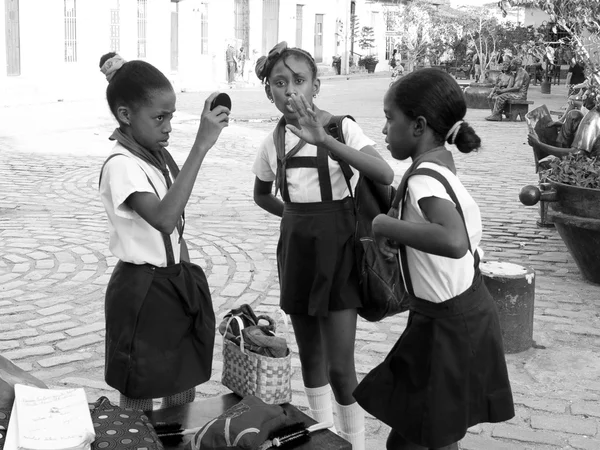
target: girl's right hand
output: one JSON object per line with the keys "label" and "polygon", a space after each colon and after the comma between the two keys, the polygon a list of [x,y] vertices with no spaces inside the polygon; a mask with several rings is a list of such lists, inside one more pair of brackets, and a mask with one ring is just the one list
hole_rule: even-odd
{"label": "girl's right hand", "polygon": [[230,110],[224,106],[218,106],[211,110],[211,104],[214,99],[220,92],[213,92],[205,101],[204,107],[201,115],[201,119],[196,138],[196,142],[204,151],[208,151],[216,142],[223,128],[227,127],[229,123],[229,118]]}

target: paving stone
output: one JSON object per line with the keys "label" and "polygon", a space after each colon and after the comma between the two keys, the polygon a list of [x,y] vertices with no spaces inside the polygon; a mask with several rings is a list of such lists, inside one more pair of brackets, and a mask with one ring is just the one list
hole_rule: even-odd
{"label": "paving stone", "polygon": [[571,413],[575,415],[590,416],[600,418],[600,402],[587,402],[576,402],[571,405]]}
{"label": "paving stone", "polygon": [[104,341],[104,337],[94,334],[68,339],[64,341],[57,343],[56,346],[59,350],[66,351],[77,349],[83,347],[88,346],[95,343]]}
{"label": "paving stone", "polygon": [[4,353],[3,356],[9,359],[14,360],[28,357],[33,356],[37,356],[50,354],[54,353],[54,348],[50,346],[45,346],[41,346],[33,347],[33,346],[25,348],[12,350]]}
{"label": "paving stone", "polygon": [[494,427],[492,435],[495,438],[511,440],[515,440],[521,442],[526,442],[540,444],[546,444],[558,446],[562,446],[567,441],[560,434],[546,431],[535,431],[528,428],[518,427],[509,425],[499,424]]}
{"label": "paving stone", "polygon": [[585,419],[577,417],[565,415],[556,416],[536,415],[531,415],[531,427],[535,429],[553,431],[559,431],[569,433],[591,436],[595,436],[597,432],[597,420]]}
{"label": "paving stone", "polygon": [[72,363],[79,361],[87,360],[93,356],[91,353],[76,353],[74,354],[64,354],[54,357],[42,359],[38,360],[38,364],[42,367],[46,368],[53,367],[65,364]]}
{"label": "paving stone", "polygon": [[569,445],[574,448],[580,450],[596,450],[600,449],[600,440],[595,439],[584,436],[574,436],[568,439]]}
{"label": "paving stone", "polygon": [[221,292],[221,296],[226,297],[239,297],[244,291],[247,285],[246,284],[238,283],[229,283]]}
{"label": "paving stone", "polygon": [[102,322],[98,322],[94,323],[81,327],[72,328],[67,330],[66,333],[70,336],[80,336],[84,334],[91,333],[98,331],[105,330],[105,324],[103,320]]}
{"label": "paving stone", "polygon": [[47,316],[48,316],[61,313],[67,311],[71,310],[73,308],[71,305],[65,304],[58,304],[60,305],[55,305],[50,307],[39,309],[37,312],[42,315]]}

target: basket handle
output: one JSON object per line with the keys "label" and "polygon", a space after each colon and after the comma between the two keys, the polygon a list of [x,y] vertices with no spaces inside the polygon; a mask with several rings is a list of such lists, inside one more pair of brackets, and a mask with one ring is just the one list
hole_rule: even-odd
{"label": "basket handle", "polygon": [[225,342],[227,331],[232,320],[236,320],[238,324],[239,329],[240,341],[240,349],[243,354],[245,354],[244,344],[244,340],[242,330],[244,329],[244,325],[243,322],[240,317],[233,315],[231,316],[230,316],[226,324],[225,331],[225,333],[223,333],[222,340],[222,344],[225,345]]}
{"label": "basket handle", "polygon": [[288,348],[289,350],[290,334],[289,325],[288,321],[288,317],[286,313],[281,309],[278,310],[281,316],[286,328],[286,342],[288,342]]}

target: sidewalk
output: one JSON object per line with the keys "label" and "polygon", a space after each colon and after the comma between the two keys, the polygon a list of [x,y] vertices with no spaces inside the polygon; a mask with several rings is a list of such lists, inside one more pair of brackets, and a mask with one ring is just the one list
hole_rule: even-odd
{"label": "sidewalk", "polygon": [[[4,162],[0,167],[0,352],[53,387],[84,387],[90,401],[102,395],[117,401],[118,394],[104,383],[104,292],[115,262],[107,247],[108,238],[105,214],[97,196],[98,171],[110,147],[106,138],[115,126],[99,89],[96,100],[0,108],[0,156]],[[555,229],[536,228],[537,207],[524,207],[517,198],[522,186],[538,183],[531,148],[526,144],[527,126],[521,122],[485,122],[488,110],[469,110],[466,118],[483,140],[482,151],[466,155],[454,151],[459,176],[480,206],[484,230],[481,245],[488,260],[501,260],[535,268],[534,348],[507,357],[517,412],[515,419],[503,424],[482,424],[472,428],[462,442],[462,450],[600,450],[600,287],[584,281]],[[270,120],[278,114],[266,98],[262,86],[252,88],[227,91],[233,99],[233,121],[207,156],[186,212],[186,235],[192,259],[206,270],[218,320],[232,307],[249,302],[259,313],[275,314],[280,299],[275,255],[280,221],[258,208],[252,200],[253,178],[251,168],[258,146],[274,125]],[[323,79],[317,104],[332,113],[353,115],[395,170],[397,182],[407,164],[390,159],[381,132],[384,121],[381,101],[390,81],[385,76],[348,79],[337,77]],[[359,320],[356,345],[356,364],[360,379],[384,357],[406,326],[406,313],[374,324]],[[206,93],[179,93],[171,150],[177,162],[183,162],[194,139]],[[212,380],[196,388],[199,396],[212,396],[228,391],[221,384],[221,342],[217,336]],[[541,94],[539,86],[530,86],[529,97],[536,107],[545,103],[551,109],[559,109],[566,100],[565,85],[552,87],[552,94]],[[367,450],[384,449],[388,428],[371,417],[367,417]],[[306,408],[296,347],[293,343],[293,404]]]}

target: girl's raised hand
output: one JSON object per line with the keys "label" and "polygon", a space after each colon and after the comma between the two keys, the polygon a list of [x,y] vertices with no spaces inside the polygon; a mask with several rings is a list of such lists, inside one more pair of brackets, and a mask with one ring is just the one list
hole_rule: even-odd
{"label": "girl's raised hand", "polygon": [[229,123],[229,118],[230,110],[224,106],[218,106],[211,110],[211,104],[214,99],[220,92],[213,92],[205,101],[196,138],[196,142],[206,151],[212,147],[216,142],[223,128],[227,127]]}
{"label": "girl's raised hand", "polygon": [[286,128],[308,143],[314,145],[319,145],[324,142],[327,136],[322,124],[319,121],[315,109],[312,107],[303,94],[292,94],[287,102],[298,115],[298,122],[300,129],[292,125],[287,125]]}

